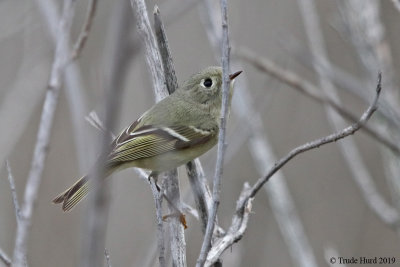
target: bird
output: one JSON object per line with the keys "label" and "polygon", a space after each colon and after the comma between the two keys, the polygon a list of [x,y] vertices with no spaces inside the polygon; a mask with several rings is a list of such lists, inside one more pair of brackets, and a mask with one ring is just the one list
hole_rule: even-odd
{"label": "bird", "polygon": [[[168,171],[186,163],[200,156],[212,148],[218,141],[218,135],[220,127],[223,75],[221,67],[210,66],[193,75],[171,94],[157,103],[121,132],[110,144],[107,155],[103,155],[94,165],[89,174],[82,177],[69,188],[54,198],[53,203],[62,205],[62,211],[69,211],[87,195],[94,186],[92,177],[100,163],[106,177],[117,171],[132,167],[147,169],[152,171],[149,177],[163,171]],[[238,71],[228,76],[230,80],[229,99],[229,108],[232,98],[235,78],[243,71]]]}

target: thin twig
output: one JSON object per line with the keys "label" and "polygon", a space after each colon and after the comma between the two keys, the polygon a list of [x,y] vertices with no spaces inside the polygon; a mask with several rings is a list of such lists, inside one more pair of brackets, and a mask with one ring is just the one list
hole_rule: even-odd
{"label": "thin twig", "polygon": [[205,177],[204,172],[199,159],[194,159],[196,160],[190,162],[186,164],[186,168],[188,177],[191,187],[196,205],[197,210],[200,216],[202,224],[202,230],[204,235],[206,230],[208,218],[208,212],[211,208],[212,202],[212,196]]}
{"label": "thin twig", "polygon": [[[332,80],[338,90],[344,90],[354,96],[361,99],[364,103],[369,104],[370,94],[363,88],[371,82],[371,78],[361,80],[345,70],[331,62],[327,65],[321,58],[314,58],[318,55],[312,57],[312,53],[307,48],[303,47],[292,39],[290,42],[284,42],[285,49],[294,56],[295,59],[308,68],[312,70],[316,68],[320,69],[320,74],[323,78]],[[385,120],[386,124],[392,128],[396,129],[396,131],[400,129],[400,117],[397,111],[392,107],[388,101],[381,97],[377,114],[380,115]],[[366,16],[370,24],[370,16]],[[388,136],[388,134],[380,134],[384,136]],[[382,124],[382,121],[381,121],[376,122]],[[356,10],[364,10],[362,8]],[[377,71],[373,71],[374,75]],[[388,95],[387,91],[384,95]],[[382,73],[386,73],[383,70]],[[388,79],[385,74],[386,79]]]}
{"label": "thin twig", "polygon": [[221,57],[223,72],[222,98],[222,102],[220,118],[220,126],[218,140],[218,149],[217,160],[214,179],[213,180],[213,204],[208,219],[206,231],[199,257],[196,264],[197,267],[203,266],[211,246],[211,242],[214,229],[216,216],[220,200],[221,183],[221,179],[223,172],[223,166],[226,146],[225,145],[226,128],[229,102],[228,97],[230,85],[229,72],[229,59],[230,51],[228,29],[227,0],[221,0],[220,3],[221,7],[222,25],[222,52]]}
{"label": "thin twig", "polygon": [[44,104],[40,121],[36,144],[30,170],[25,188],[24,201],[21,209],[20,216],[21,220],[17,227],[13,259],[13,265],[17,267],[25,266],[26,260],[27,243],[34,205],[36,201],[44,167],[44,163],[48,152],[48,148],[53,120],[59,94],[62,82],[62,76],[68,60],[67,48],[69,43],[69,36],[75,9],[75,0],[68,0],[64,2],[62,18],[59,23],[59,34],[57,42],[54,61],[52,67]]}
{"label": "thin twig", "polygon": [[11,260],[4,251],[0,248],[0,260],[7,266],[11,266],[11,262],[12,264]]}
{"label": "thin twig", "polygon": [[135,15],[137,20],[137,24],[138,32],[144,44],[146,57],[147,65],[150,70],[150,74],[151,76],[155,94],[156,102],[157,102],[169,95],[168,92],[165,88],[164,80],[165,81],[164,71],[162,67],[160,55],[158,51],[157,44],[153,33],[150,24],[147,13],[147,9],[144,0],[130,0]]}
{"label": "thin twig", "polygon": [[[245,203],[245,207],[243,213],[239,216],[234,216],[230,227],[226,235],[216,239],[213,245],[207,255],[207,258],[204,264],[205,267],[211,266],[220,260],[221,255],[227,248],[231,246],[242,238],[247,228],[249,217],[251,213],[252,209],[252,204],[253,198],[249,198]],[[246,196],[250,188],[249,183],[245,182],[242,190],[239,197],[236,208],[239,209],[238,204],[241,203]]]}
{"label": "thin twig", "polygon": [[105,173],[105,165],[106,157],[109,153],[111,139],[109,134],[114,128],[119,114],[120,100],[122,96],[123,88],[127,65],[132,58],[134,51],[128,52],[128,32],[130,31],[131,17],[129,6],[125,1],[120,1],[114,10],[108,32],[106,50],[104,61],[104,81],[106,94],[104,100],[104,114],[105,112],[104,127],[106,130],[101,137],[99,144],[100,152],[100,157],[93,171],[89,173],[89,178],[92,181],[94,190],[89,196],[87,210],[83,232],[85,236],[82,240],[81,266],[102,266],[104,262],[104,253],[108,215],[110,200],[110,183],[112,179],[108,179],[108,183],[104,183]]}
{"label": "thin twig", "polygon": [[357,122],[335,133],[300,146],[290,151],[287,155],[276,162],[267,173],[264,177],[259,178],[255,184],[251,188],[243,190],[237,203],[235,215],[233,216],[231,228],[226,235],[216,240],[211,251],[209,253],[207,257],[207,261],[205,266],[209,266],[218,260],[221,254],[234,243],[242,238],[244,231],[239,230],[247,227],[249,208],[251,208],[251,202],[258,192],[269,179],[289,161],[298,155],[329,143],[335,142],[348,136],[353,134],[365,125],[377,108],[377,104],[381,90],[381,77],[379,74],[378,83],[376,89],[376,94],[371,104]]}
{"label": "thin twig", "polygon": [[[319,89],[309,82],[291,71],[284,69],[268,59],[255,54],[249,49],[243,47],[239,48],[233,48],[233,54],[250,63],[260,70],[268,74],[298,90],[302,93],[319,102],[330,106],[345,118],[352,122],[358,121],[354,115],[341,105],[335,101],[321,94]],[[362,129],[375,139],[386,146],[394,152],[400,155],[400,146],[392,141],[375,129],[367,125]]]}
{"label": "thin twig", "polygon": [[[316,261],[306,235],[303,229],[301,221],[296,212],[293,201],[288,191],[282,172],[277,172],[277,177],[266,190],[275,216],[285,240],[293,261],[300,266],[316,266]],[[248,136],[248,144],[257,169],[262,176],[267,170],[266,168],[270,162],[277,161],[270,146],[266,135],[266,131],[263,129],[261,117],[253,107],[253,102],[247,88],[246,81],[246,74],[236,82],[237,91],[236,89],[233,106],[233,110],[241,119],[241,124],[246,124],[246,131],[253,134]],[[215,1],[203,0],[203,10],[200,10],[210,44],[212,44],[216,57],[220,55],[219,46],[220,40],[222,35],[219,27],[217,21],[220,21],[220,14],[214,11],[218,9]],[[247,220],[233,220],[231,225],[228,231],[227,240],[235,240],[238,236],[242,236],[247,228]],[[219,250],[220,243],[217,241],[213,245],[207,257],[206,265],[208,264],[208,260],[213,258]],[[238,65],[233,62],[233,69],[240,69]]]}
{"label": "thin twig", "polygon": [[175,69],[173,63],[173,59],[170,52],[168,41],[165,31],[164,25],[161,19],[160,11],[158,7],[159,6],[155,6],[153,14],[154,16],[154,27],[158,46],[162,62],[167,88],[170,95],[178,88],[177,76],[176,78]]}
{"label": "thin twig", "polygon": [[[274,215],[280,227],[280,229],[294,263],[300,266],[316,266],[316,261],[299,217],[296,212],[294,202],[290,196],[283,173],[278,171],[277,176],[266,189]],[[277,161],[275,157],[268,140],[266,131],[263,129],[261,117],[255,109],[246,85],[246,74],[236,82],[235,98],[234,96],[233,110],[241,119],[242,126],[245,124],[246,132],[253,133],[248,136],[248,145],[255,163],[256,168],[261,176],[267,171],[267,167],[270,162]],[[210,43],[215,46],[222,37],[216,22],[220,20],[220,14],[216,13],[216,1],[203,1],[203,9],[201,13],[205,27]],[[247,227],[247,220],[234,220],[229,230],[228,239],[243,235]],[[213,258],[214,252],[218,251],[220,243],[215,242],[206,258]],[[240,69],[237,63],[233,62],[232,68],[236,69]],[[219,47],[213,47],[216,55],[219,55]]]}
{"label": "thin twig", "polygon": [[[159,8],[156,5],[153,12],[154,18],[154,25],[156,38],[163,68],[166,86],[169,94],[171,94],[178,88],[178,84],[173,63],[173,59],[169,47],[164,25],[161,17]],[[184,232],[184,228],[180,219],[180,216],[173,216],[169,224],[170,230],[170,237],[172,261],[174,266],[186,266],[186,246]],[[168,210],[171,214],[176,212],[181,213],[181,205],[179,183],[177,176],[177,169],[169,172],[164,180],[164,187],[166,198],[168,201]]]}
{"label": "thin twig", "polygon": [[14,206],[16,218],[16,221],[19,225],[20,221],[20,210],[17,193],[16,191],[15,184],[11,169],[10,165],[8,160],[6,160],[6,166],[8,174],[8,178],[12,195],[12,198]]}
{"label": "thin twig", "polygon": [[[395,124],[388,121],[379,120],[377,129],[382,129],[395,143],[399,143],[400,139],[398,127],[393,127],[392,125],[398,126],[398,119],[400,115],[398,111],[399,101],[399,89],[396,84],[395,73],[395,69],[392,62],[393,59],[389,43],[385,35],[385,26],[380,16],[380,1],[353,1],[340,2],[339,7],[348,32],[348,36],[356,50],[359,60],[367,73],[368,78],[380,68],[385,75],[383,83],[386,91],[382,98],[386,101],[382,104],[391,112],[387,115],[391,120],[395,120]],[[384,223],[397,230],[400,235],[400,183],[398,177],[400,171],[399,162],[399,155],[382,148],[383,163],[385,164],[385,174],[397,212],[393,212],[393,208],[378,194],[373,181],[369,184],[360,184],[365,201]]]}
{"label": "thin twig", "polygon": [[[286,181],[286,178],[282,171],[278,171],[275,175],[275,179],[271,180],[269,185],[263,188],[267,194],[273,214],[278,224],[281,234],[290,254],[293,264],[302,267],[315,267],[317,264],[311,245],[304,229],[302,221],[297,211],[295,202],[292,197]],[[268,171],[269,165],[277,160],[268,137],[268,131],[264,128],[262,117],[256,109],[249,90],[246,85],[245,75],[236,82],[235,100],[233,104],[233,110],[240,119],[242,125],[251,133],[248,137],[248,147],[259,175],[263,175]]]}
{"label": "thin twig", "polygon": [[[68,68],[65,69],[65,85],[67,100],[69,105],[74,133],[75,148],[76,148],[80,171],[86,170],[94,155],[91,150],[89,145],[91,138],[88,133],[86,133],[84,125],[84,117],[87,113],[87,98],[85,92],[86,92],[79,64],[77,62],[69,60]],[[56,45],[59,32],[57,26],[60,20],[61,15],[58,9],[58,4],[56,1],[48,0],[36,0],[38,8],[52,38],[51,38],[55,46]],[[71,54],[69,45],[65,53]]]}
{"label": "thin twig", "polygon": [[[203,170],[199,158],[186,164],[187,172],[194,196],[195,202],[201,215],[203,226],[203,233],[205,233],[206,226],[208,218],[208,209],[211,205],[211,196],[208,187],[207,182],[204,178]],[[156,7],[154,12],[155,24],[155,30],[161,55],[162,60],[166,78],[167,88],[171,94],[178,86],[177,80],[174,69],[173,65],[173,61],[168,47],[168,43],[165,32],[164,27],[161,20],[158,7]]]}
{"label": "thin twig", "polygon": [[[152,79],[156,102],[157,102],[169,95],[168,89],[173,90],[177,87],[176,78],[171,77],[166,80],[166,75],[170,76],[174,76],[174,72],[172,62],[172,58],[169,53],[168,46],[162,26],[159,15],[156,22],[159,27],[157,31],[161,33],[159,42],[163,43],[163,54],[166,58],[161,58],[153,32],[151,28],[147,12],[146,3],[142,0],[131,0],[131,4],[137,20],[137,25],[139,34],[143,40],[145,51],[146,60]],[[171,251],[174,266],[186,266],[186,249],[183,230],[183,226],[180,223],[179,219],[173,219],[170,226],[172,239],[177,239],[172,241]],[[158,230],[159,260],[160,266],[165,266],[165,243],[163,233],[162,221],[160,223],[161,205],[157,204],[158,195],[153,189],[153,195],[156,202],[156,211]],[[180,207],[179,184],[176,175],[176,171],[165,173],[167,177],[166,186],[166,191],[168,195],[173,191],[177,193],[177,196],[172,196],[175,200],[175,205]],[[167,70],[164,70],[163,63],[167,66]],[[164,85],[168,82],[168,88]]]}
{"label": "thin twig", "polygon": [[72,51],[71,56],[71,60],[74,60],[79,57],[80,54],[86,42],[92,25],[93,19],[95,15],[98,0],[89,0],[86,18],[80,33]]}
{"label": "thin twig", "polygon": [[[396,227],[400,217],[396,210],[388,203],[378,191],[375,184],[372,176],[363,160],[362,156],[356,144],[351,139],[347,139],[342,142],[338,146],[352,175],[352,177],[358,186],[369,208],[386,224]],[[325,78],[321,71],[324,71],[315,64],[315,59],[319,59],[329,72],[330,68],[326,47],[319,21],[316,5],[314,0],[301,0],[297,2],[301,12],[312,57],[315,71],[318,75],[320,86],[327,98],[339,104],[340,100],[336,89],[330,79]],[[346,122],[328,106],[324,106],[330,124],[333,129],[339,129],[345,126]],[[377,1],[375,5],[364,6],[368,11],[366,14],[370,17],[363,23],[367,23],[378,15]],[[391,79],[391,72],[386,68],[381,67],[386,75],[383,82],[387,93],[391,93],[393,87],[387,82],[387,78]],[[380,68],[381,64],[373,64],[376,62],[369,62],[368,66],[369,72],[369,77],[373,77],[374,73]],[[372,32],[377,35],[375,40],[381,39],[383,32],[381,25],[377,26]],[[349,1],[349,3],[366,3],[366,1]],[[358,17],[359,13],[354,16]]]}
{"label": "thin twig", "polygon": [[[377,103],[380,95],[381,89],[381,75],[379,75],[378,82],[374,99],[372,103],[365,112],[364,112],[359,120],[350,126],[347,127],[342,130],[330,135],[313,141],[305,144],[296,148],[291,151],[284,157],[279,160],[274,165],[265,176],[259,179],[253,186],[249,193],[247,198],[254,197],[260,189],[272,176],[276,171],[280,169],[288,162],[296,156],[300,154],[313,149],[329,143],[335,142],[348,136],[353,134],[364,126],[371,116],[377,109]],[[242,205],[243,210],[244,205]]]}
{"label": "thin twig", "polygon": [[105,260],[106,258],[107,267],[111,267],[112,265],[111,266],[111,261],[109,253],[106,247],[104,250]]}

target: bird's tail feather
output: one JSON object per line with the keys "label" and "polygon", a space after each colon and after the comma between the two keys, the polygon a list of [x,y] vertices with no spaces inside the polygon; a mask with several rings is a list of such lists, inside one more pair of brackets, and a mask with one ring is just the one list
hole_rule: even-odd
{"label": "bird's tail feather", "polygon": [[90,189],[90,184],[91,184],[88,178],[88,176],[84,176],[77,181],[77,182],[64,192],[57,196],[53,201],[53,203],[57,204],[62,203],[62,207],[63,211],[69,211],[79,202],[87,195]]}

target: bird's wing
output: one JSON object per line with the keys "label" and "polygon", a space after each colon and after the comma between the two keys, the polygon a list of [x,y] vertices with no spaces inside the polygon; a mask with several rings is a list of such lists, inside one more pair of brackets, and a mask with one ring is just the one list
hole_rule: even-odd
{"label": "bird's wing", "polygon": [[139,127],[136,129],[134,125],[131,125],[114,140],[112,149],[107,162],[112,165],[134,160],[153,157],[170,151],[174,151],[191,147],[192,146],[205,143],[211,139],[216,134],[217,134],[215,129],[202,129],[192,126],[184,126],[180,125],[174,126],[161,126],[147,125]]}

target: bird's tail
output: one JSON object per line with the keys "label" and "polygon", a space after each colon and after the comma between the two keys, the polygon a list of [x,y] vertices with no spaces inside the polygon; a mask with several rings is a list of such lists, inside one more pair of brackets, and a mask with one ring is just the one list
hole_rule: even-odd
{"label": "bird's tail", "polygon": [[56,197],[53,201],[53,203],[57,204],[62,203],[62,207],[63,211],[69,211],[88,194],[90,187],[91,182],[89,181],[88,176],[84,176],[81,178],[67,190]]}

